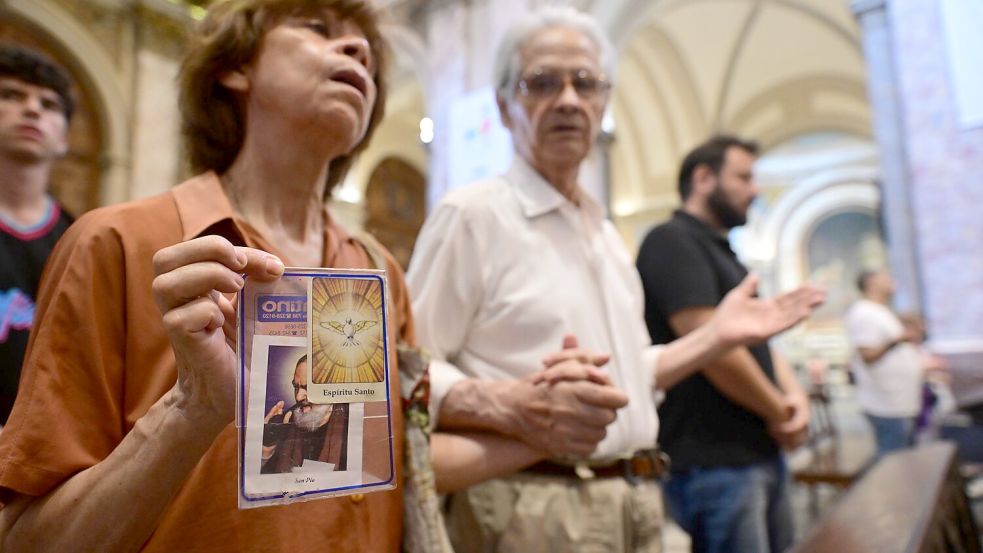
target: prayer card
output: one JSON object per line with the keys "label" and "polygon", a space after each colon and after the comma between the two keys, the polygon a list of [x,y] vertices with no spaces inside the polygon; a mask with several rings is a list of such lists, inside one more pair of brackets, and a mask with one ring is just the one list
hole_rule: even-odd
{"label": "prayer card", "polygon": [[238,299],[238,364],[237,424],[239,428],[239,508],[251,508],[341,495],[391,489],[395,487],[391,419],[389,364],[391,348],[387,310],[388,292],[384,270],[288,269],[277,282],[247,281]]}

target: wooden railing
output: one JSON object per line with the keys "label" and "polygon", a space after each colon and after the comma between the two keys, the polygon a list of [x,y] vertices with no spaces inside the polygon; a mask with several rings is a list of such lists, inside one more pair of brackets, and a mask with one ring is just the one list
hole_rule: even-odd
{"label": "wooden railing", "polygon": [[939,443],[885,456],[860,479],[792,551],[800,553],[981,553],[979,535],[967,501],[958,464],[955,447],[949,443]]}
{"label": "wooden railing", "polygon": [[[793,463],[792,474],[795,482],[808,488],[810,515],[814,521],[819,515],[819,498],[817,486],[828,485],[844,490],[854,483],[874,460],[875,448],[872,437],[867,435],[845,435],[838,429],[831,409],[829,396],[822,386],[810,392],[811,417],[808,441],[803,451],[807,456],[804,462]],[[798,461],[804,460],[800,456]]]}

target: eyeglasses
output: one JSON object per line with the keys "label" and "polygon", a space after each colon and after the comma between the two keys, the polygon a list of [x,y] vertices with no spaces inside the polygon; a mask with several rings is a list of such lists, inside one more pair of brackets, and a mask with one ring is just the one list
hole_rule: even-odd
{"label": "eyeglasses", "polygon": [[598,98],[610,90],[611,84],[604,75],[596,75],[584,70],[567,71],[546,69],[537,69],[527,76],[520,79],[517,84],[518,90],[521,96],[542,99],[551,98],[559,94],[564,88],[569,80],[575,91],[582,99],[591,100]]}

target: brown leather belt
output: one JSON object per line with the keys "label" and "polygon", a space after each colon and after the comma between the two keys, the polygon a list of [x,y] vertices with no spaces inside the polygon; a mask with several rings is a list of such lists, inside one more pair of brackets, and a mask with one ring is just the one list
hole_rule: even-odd
{"label": "brown leather belt", "polygon": [[658,479],[667,474],[670,466],[669,457],[663,452],[657,449],[637,451],[631,458],[617,460],[610,463],[598,465],[592,465],[585,463],[574,465],[563,464],[547,460],[535,464],[527,468],[523,472],[534,474],[582,479],[622,477],[633,484],[643,479]]}

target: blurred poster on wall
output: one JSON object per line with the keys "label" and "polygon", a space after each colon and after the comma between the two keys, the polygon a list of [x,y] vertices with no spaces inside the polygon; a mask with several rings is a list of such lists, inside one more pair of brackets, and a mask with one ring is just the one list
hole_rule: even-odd
{"label": "blurred poster on wall", "polygon": [[450,107],[449,136],[449,189],[451,189],[502,173],[507,170],[512,161],[513,151],[509,133],[501,124],[493,87],[488,87],[473,91],[457,98]]}
{"label": "blurred poster on wall", "polygon": [[950,77],[960,128],[965,129],[983,127],[983,35],[980,31],[983,27],[983,2],[976,0],[941,0],[940,2]]}

